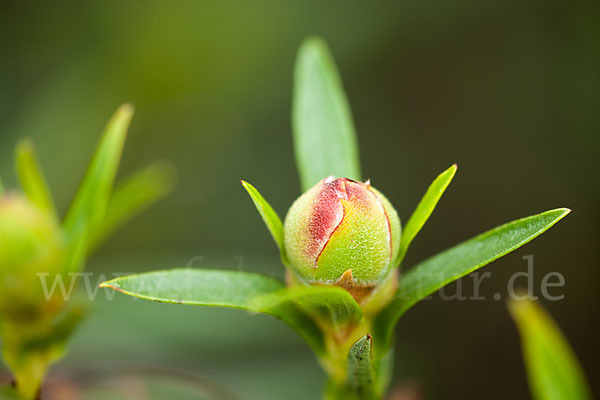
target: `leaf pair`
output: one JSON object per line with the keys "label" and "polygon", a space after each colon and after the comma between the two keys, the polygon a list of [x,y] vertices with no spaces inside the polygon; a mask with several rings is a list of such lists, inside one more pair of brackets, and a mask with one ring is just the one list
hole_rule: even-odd
{"label": "leaf pair", "polygon": [[[393,262],[394,265],[399,265],[404,257],[409,246],[432,213],[435,207],[454,176],[458,167],[455,164],[439,175],[430,186],[417,208],[411,216],[403,231],[400,244],[400,250],[397,257]],[[271,206],[258,191],[256,188],[246,181],[240,181],[250,196],[265,224],[279,248],[284,264],[287,264],[287,259],[285,254],[283,225],[280,218]]]}

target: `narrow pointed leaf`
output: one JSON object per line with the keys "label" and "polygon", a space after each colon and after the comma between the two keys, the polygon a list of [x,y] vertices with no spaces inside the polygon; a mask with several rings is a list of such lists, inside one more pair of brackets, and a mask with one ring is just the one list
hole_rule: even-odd
{"label": "narrow pointed leaf", "polygon": [[375,322],[375,344],[378,350],[384,351],[389,346],[395,323],[406,311],[419,301],[425,298],[446,285],[472,272],[513,251],[532,240],[547,230],[568,214],[571,210],[564,208],[560,208],[510,222],[493,229],[444,251],[422,262],[411,269],[401,278],[395,299],[384,309]]}
{"label": "narrow pointed leaf", "polygon": [[441,197],[453,178],[458,166],[454,164],[435,179],[429,187],[427,191],[408,221],[402,233],[399,253],[395,264],[398,265],[403,259],[410,244],[432,213]]}
{"label": "narrow pointed leaf", "polygon": [[279,305],[291,302],[297,305],[303,312],[326,325],[329,328],[343,327],[359,321],[362,316],[362,311],[359,305],[347,291],[341,288],[333,286],[299,286],[283,289],[263,297],[255,298],[255,305],[258,307],[273,308]]}
{"label": "narrow pointed leaf", "polygon": [[30,201],[43,211],[57,217],[57,214],[51,194],[38,162],[35,152],[33,144],[30,140],[21,140],[17,146],[16,153],[16,170],[22,187],[24,192]]}
{"label": "narrow pointed leaf", "polygon": [[79,235],[88,236],[89,232],[93,226],[97,226],[104,216],[110,196],[117,171],[129,124],[133,114],[133,106],[126,104],[118,109],[107,125],[95,154],[90,164],[76,196],[69,210],[64,222],[64,228],[71,239]]}
{"label": "narrow pointed leaf", "polygon": [[579,364],[576,357],[569,344],[554,321],[537,303],[527,300],[512,300],[509,306],[510,312],[520,332],[523,352],[532,398],[538,400],[591,400],[592,396],[582,368]]}
{"label": "narrow pointed leaf", "polygon": [[[251,300],[257,296],[272,293],[285,287],[283,283],[276,279],[258,274],[238,271],[194,269],[186,268],[152,272],[123,276],[103,283],[99,286],[114,289],[125,294],[144,299],[168,303],[209,306],[215,306],[244,309],[249,309],[252,305]],[[261,311],[256,309],[250,309],[254,311]]]}
{"label": "narrow pointed leaf", "polygon": [[165,196],[172,190],[174,181],[174,169],[168,164],[157,163],[150,166],[128,178],[125,182],[116,187],[109,200],[104,218],[91,230],[89,240],[89,251],[91,252],[104,242],[108,237],[127,222]]}
{"label": "narrow pointed leaf", "polygon": [[373,374],[372,351],[372,336],[366,335],[353,344],[349,352],[348,357],[347,385],[350,390],[350,397],[358,400],[366,400],[375,399],[375,382]]}
{"label": "narrow pointed leaf", "polygon": [[254,186],[247,182],[242,180],[241,183],[250,196],[255,206],[274,240],[279,248],[282,258],[285,262],[284,231],[281,219],[270,205],[262,196]]}
{"label": "narrow pointed leaf", "polygon": [[4,187],[3,182],[1,176],[0,179],[0,194],[1,196],[4,192]]}
{"label": "narrow pointed leaf", "polygon": [[89,252],[88,249],[88,242],[84,234],[71,238],[67,251],[65,260],[63,268],[64,273],[67,274],[73,272],[77,272],[83,270],[85,266],[86,257]]}
{"label": "narrow pointed leaf", "polygon": [[361,180],[361,176],[357,142],[350,110],[335,64],[324,41],[319,38],[309,38],[302,45],[299,51],[295,67],[293,106],[293,132],[295,156],[303,191],[307,190],[327,176],[345,177],[355,180]]}
{"label": "narrow pointed leaf", "polygon": [[263,313],[271,315],[282,320],[304,338],[317,354],[324,354],[324,346],[322,333],[313,321],[290,302],[282,302],[274,304],[261,303],[255,299],[272,294],[285,288],[284,284],[278,280],[258,274],[239,271],[187,269],[172,269],[174,270],[152,272],[121,277],[102,283],[100,287],[111,288],[128,295],[144,299],[167,303],[234,308]]}

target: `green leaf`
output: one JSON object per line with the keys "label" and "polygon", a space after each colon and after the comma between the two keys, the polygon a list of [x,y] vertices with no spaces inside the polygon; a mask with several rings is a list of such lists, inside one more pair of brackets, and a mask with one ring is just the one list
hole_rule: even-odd
{"label": "green leaf", "polygon": [[293,106],[292,116],[295,157],[303,191],[307,190],[324,178],[329,176],[344,177],[360,181],[361,176],[357,141],[350,111],[336,67],[325,42],[321,39],[312,37],[304,41],[298,53],[295,68]]}
{"label": "green leaf", "polygon": [[241,183],[250,196],[255,206],[274,240],[278,246],[283,260],[287,264],[285,253],[284,238],[284,231],[282,221],[274,210],[266,200],[262,196],[255,187],[242,179]]}
{"label": "green leaf", "polygon": [[64,222],[64,229],[71,240],[75,240],[77,236],[83,235],[87,238],[92,228],[99,225],[106,211],[123,148],[129,124],[133,114],[133,106],[125,104],[118,109],[109,122],[106,127],[101,140],[76,196],[68,212]]}
{"label": "green leaf", "polygon": [[91,230],[89,241],[89,251],[91,252],[104,242],[107,238],[127,222],[166,195],[171,191],[174,185],[174,169],[170,164],[157,163],[150,166],[128,178],[125,182],[117,186],[109,200],[104,218]]}
{"label": "green leaf", "polygon": [[295,304],[304,312],[308,315],[324,324],[325,329],[340,327],[347,327],[347,325],[358,322],[362,317],[362,311],[359,305],[347,291],[339,287],[333,286],[294,286],[296,287],[285,288],[268,295],[261,297],[255,299],[255,305],[259,308],[274,308],[279,305],[290,302]]}
{"label": "green leaf", "polygon": [[532,397],[537,400],[568,400],[575,399],[582,400],[593,399],[583,371],[567,341],[556,324],[540,305],[528,300],[512,300],[509,304],[509,310],[520,332],[524,356]]}
{"label": "green leaf", "polygon": [[457,165],[455,164],[449,168],[438,176],[432,183],[408,221],[402,233],[401,239],[400,248],[395,265],[399,265],[403,259],[410,244],[421,229],[432,213],[441,197],[453,178],[457,169]]}
{"label": "green leaf", "polygon": [[83,270],[86,259],[88,252],[87,241],[85,235],[80,235],[72,238],[67,249],[63,269],[66,273]]}
{"label": "green leaf", "polygon": [[564,208],[559,208],[504,224],[442,252],[420,263],[406,273],[400,280],[396,297],[378,316],[375,323],[375,345],[379,351],[385,351],[390,345],[394,326],[398,319],[410,308],[419,301],[430,295],[444,286],[472,272],[513,251],[532,240],[547,230],[568,214],[571,210]]}
{"label": "green leaf", "polygon": [[357,341],[351,348],[348,355],[347,385],[351,390],[351,392],[357,400],[364,400],[375,399],[375,385],[373,373],[372,354],[372,336],[367,334]]}
{"label": "green leaf", "polygon": [[208,306],[217,306],[244,309],[254,311],[262,311],[253,307],[251,301],[257,296],[270,294],[285,287],[283,283],[276,279],[259,274],[237,271],[193,269],[174,269],[170,270],[151,272],[120,277],[103,283],[99,286],[113,289],[125,294],[144,299],[168,303]]}
{"label": "green leaf", "polygon": [[286,286],[278,280],[258,274],[239,271],[187,269],[172,269],[174,270],[152,272],[121,277],[102,283],[100,287],[111,288],[128,295],[144,299],[167,303],[234,308],[263,313],[271,315],[282,320],[303,337],[317,354],[324,354],[324,345],[322,333],[316,324],[294,305],[289,302],[282,302],[272,303],[257,301],[258,298],[275,293]]}
{"label": "green leaf", "polygon": [[51,194],[36,157],[33,143],[26,139],[19,142],[16,149],[16,170],[22,187],[29,200],[41,210],[53,216],[58,217]]}
{"label": "green leaf", "polygon": [[1,196],[4,192],[4,187],[1,177],[0,178],[0,194]]}

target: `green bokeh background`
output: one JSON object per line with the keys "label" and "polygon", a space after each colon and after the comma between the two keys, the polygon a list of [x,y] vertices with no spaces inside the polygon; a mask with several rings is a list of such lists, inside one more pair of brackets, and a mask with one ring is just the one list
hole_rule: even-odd
{"label": "green bokeh background", "polygon": [[[329,43],[343,78],[359,135],[363,172],[395,205],[404,222],[435,175],[456,161],[460,167],[456,179],[407,255],[405,266],[502,222],[559,206],[574,208],[574,213],[543,237],[488,267],[493,276],[480,286],[485,301],[442,301],[438,296],[413,308],[397,328],[395,384],[421,387],[426,399],[529,399],[517,334],[504,306],[509,276],[526,268],[525,255],[534,254],[534,284],[537,294],[544,274],[558,270],[565,275],[564,301],[544,302],[571,341],[590,378],[600,376],[598,333],[598,163],[600,108],[600,3],[594,1],[539,0],[488,2],[473,0],[376,2],[90,1],[24,2],[5,0],[0,7],[0,174],[7,186],[15,186],[12,151],[19,137],[33,137],[60,209],[66,211],[105,122],[120,103],[130,101],[137,107],[121,167],[121,177],[156,159],[169,160],[178,170],[178,185],[173,195],[123,229],[89,261],[89,271],[107,274],[185,266],[239,268],[283,276],[276,248],[238,181],[243,178],[254,184],[282,216],[300,191],[292,153],[290,118],[293,62],[298,45],[307,34],[321,34]],[[91,379],[125,367],[151,366],[191,372],[229,387],[240,399],[316,399],[325,380],[307,346],[279,321],[238,311],[173,306],[135,301],[117,294],[112,302],[101,291],[93,305],[95,312],[76,334],[68,357],[51,374],[50,381]],[[464,294],[472,294],[472,278],[463,279]],[[590,380],[597,395],[600,384]],[[456,292],[456,283],[446,293]]]}

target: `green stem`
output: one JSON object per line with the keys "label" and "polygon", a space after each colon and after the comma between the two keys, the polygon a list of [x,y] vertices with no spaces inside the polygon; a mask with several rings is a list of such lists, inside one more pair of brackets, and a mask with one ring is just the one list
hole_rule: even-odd
{"label": "green stem", "polygon": [[381,357],[371,351],[372,347],[372,337],[367,334],[370,330],[370,324],[363,319],[363,323],[355,327],[348,335],[347,339],[343,341],[336,340],[334,335],[328,335],[327,342],[328,356],[320,360],[329,377],[323,396],[324,400],[381,400],[386,392],[391,374],[393,354],[391,350]]}
{"label": "green stem", "polygon": [[53,352],[45,351],[36,352],[26,351],[6,345],[3,350],[4,359],[14,375],[16,386],[16,391],[22,400],[32,400],[37,398],[39,393],[42,382],[53,359]]}
{"label": "green stem", "polygon": [[61,347],[44,339],[49,337],[51,327],[46,325],[49,321],[41,324],[29,323],[11,323],[6,320],[2,330],[3,346],[2,351],[5,362],[14,375],[16,385],[15,389],[19,397],[24,400],[32,400],[38,398],[41,385],[49,367],[62,353]]}
{"label": "green stem", "polygon": [[330,377],[325,388],[324,397],[323,395],[323,400],[341,400],[350,399],[348,396],[348,390],[344,382],[340,382],[334,378]]}
{"label": "green stem", "polygon": [[49,360],[43,356],[34,355],[23,362],[15,372],[16,390],[20,397],[25,400],[32,400],[39,397],[40,388],[49,366]]}
{"label": "green stem", "polygon": [[2,341],[2,354],[6,364],[14,375],[16,385],[15,390],[20,398],[24,400],[32,400],[39,397],[40,389],[49,367],[64,355],[66,342],[73,331],[78,325],[85,312],[85,308],[77,302],[71,304],[67,307],[63,307],[61,312],[57,314],[42,313],[41,317],[24,320],[5,319],[0,327]]}
{"label": "green stem", "polygon": [[323,397],[323,400],[379,400],[383,399],[383,395],[368,391],[359,391],[347,382],[341,382],[333,378],[329,378],[325,390]]}
{"label": "green stem", "polygon": [[321,364],[328,375],[328,380],[323,396],[323,400],[381,400],[385,395],[392,375],[393,365],[393,347],[390,343],[387,348],[380,348],[374,352],[374,342],[380,345],[381,336],[372,336],[374,319],[379,313],[391,300],[395,293],[397,285],[397,272],[394,271],[367,303],[361,306],[363,310],[363,316],[359,323],[348,325],[334,326],[320,320],[325,338],[326,356],[320,358]]}

